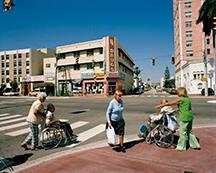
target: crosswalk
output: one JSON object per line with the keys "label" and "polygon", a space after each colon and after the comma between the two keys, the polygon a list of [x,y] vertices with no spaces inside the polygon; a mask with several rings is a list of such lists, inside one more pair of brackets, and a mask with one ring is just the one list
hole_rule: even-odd
{"label": "crosswalk", "polygon": [[[18,114],[11,115],[10,113],[3,113],[5,114],[0,114],[0,134],[2,134],[8,136],[15,137],[29,133],[30,128],[29,130],[28,124],[26,121],[26,116],[25,116]],[[105,124],[100,124],[93,127],[91,127],[91,128],[84,131],[79,134],[78,135],[78,139],[79,143],[72,144],[67,146],[68,147],[73,147],[80,144],[82,142],[86,141],[91,138],[105,131]],[[87,121],[78,121],[71,124],[70,124],[73,129],[74,129],[86,126],[87,125],[91,123]]]}

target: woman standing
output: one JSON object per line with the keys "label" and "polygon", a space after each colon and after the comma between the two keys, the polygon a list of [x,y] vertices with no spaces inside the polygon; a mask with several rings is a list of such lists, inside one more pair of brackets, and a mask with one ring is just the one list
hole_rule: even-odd
{"label": "woman standing", "polygon": [[157,106],[158,107],[163,108],[161,107],[168,106],[176,105],[178,106],[179,116],[179,135],[180,135],[176,149],[177,150],[181,151],[186,150],[187,145],[187,141],[189,140],[189,144],[191,148],[196,149],[200,149],[200,145],[196,137],[192,132],[193,116],[193,114],[191,106],[191,102],[187,94],[186,88],[182,87],[180,87],[179,89],[178,87],[177,93],[179,98],[173,101],[165,103],[163,103]]}
{"label": "woman standing", "polygon": [[116,89],[114,98],[111,100],[107,109],[106,115],[106,119],[108,124],[108,128],[109,128],[113,127],[115,131],[116,135],[119,135],[119,139],[120,151],[125,152],[125,147],[123,146],[124,142],[125,124],[125,122],[123,118],[123,111],[124,107],[122,98],[121,98],[123,94],[122,91]]}

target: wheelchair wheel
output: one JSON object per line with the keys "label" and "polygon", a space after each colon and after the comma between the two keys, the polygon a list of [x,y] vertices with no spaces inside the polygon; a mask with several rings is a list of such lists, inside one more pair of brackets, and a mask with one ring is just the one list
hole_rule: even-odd
{"label": "wheelchair wheel", "polygon": [[152,144],[154,142],[154,138],[152,136],[152,132],[148,132],[150,133],[146,136],[145,141],[147,144]]}
{"label": "wheelchair wheel", "polygon": [[156,132],[158,133],[155,133],[154,138],[154,140],[157,146],[164,148],[168,148],[172,145],[173,145],[174,140],[174,136],[172,132],[172,131],[165,127],[161,128],[159,128],[161,129]]}
{"label": "wheelchair wheel", "polygon": [[41,144],[44,149],[49,149],[58,147],[61,143],[63,138],[62,132],[58,129],[56,128],[51,127],[44,129],[41,133],[40,138]]}

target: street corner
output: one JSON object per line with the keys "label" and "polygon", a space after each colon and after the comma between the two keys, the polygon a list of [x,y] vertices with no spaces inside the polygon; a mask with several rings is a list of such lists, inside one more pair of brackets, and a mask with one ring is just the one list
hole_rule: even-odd
{"label": "street corner", "polygon": [[216,129],[214,126],[210,128],[195,128],[194,133],[199,139],[201,146],[201,150],[195,150],[190,148],[186,151],[180,152],[172,148],[161,148],[153,144],[148,144],[139,139],[135,139],[128,140],[125,144],[126,152],[124,153],[113,150],[112,147],[107,146],[103,146],[99,148],[88,149],[84,151],[75,152],[72,154],[67,154],[67,155],[43,162],[39,164],[19,172],[20,173],[35,172],[50,172],[54,173],[65,172],[71,172],[72,169],[75,173],[92,172],[125,172],[130,173],[134,172],[138,173],[143,171],[148,172],[160,173],[161,172],[173,173],[186,172],[211,172],[213,173],[216,169],[215,160],[216,150],[215,148],[216,144],[216,140],[213,136]]}

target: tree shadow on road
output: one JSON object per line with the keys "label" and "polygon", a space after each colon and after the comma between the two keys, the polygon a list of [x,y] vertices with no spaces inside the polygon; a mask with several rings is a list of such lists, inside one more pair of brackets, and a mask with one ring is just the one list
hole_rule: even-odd
{"label": "tree shadow on road", "polygon": [[32,153],[26,153],[28,154],[16,155],[14,157],[10,158],[0,158],[0,171],[8,168],[13,170],[13,168],[11,167],[15,166],[25,163],[28,159],[30,157],[34,154]]}

